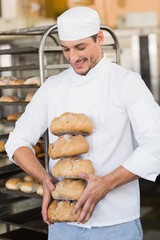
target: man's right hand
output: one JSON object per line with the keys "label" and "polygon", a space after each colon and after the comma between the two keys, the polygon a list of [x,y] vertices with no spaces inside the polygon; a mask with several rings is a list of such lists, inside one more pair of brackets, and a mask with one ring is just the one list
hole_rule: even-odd
{"label": "man's right hand", "polygon": [[42,216],[45,223],[50,224],[50,222],[48,220],[48,209],[49,205],[51,202],[52,201],[51,192],[52,191],[55,189],[54,180],[54,179],[50,177],[45,177],[47,178],[44,178],[42,183],[43,189],[43,195],[42,210]]}

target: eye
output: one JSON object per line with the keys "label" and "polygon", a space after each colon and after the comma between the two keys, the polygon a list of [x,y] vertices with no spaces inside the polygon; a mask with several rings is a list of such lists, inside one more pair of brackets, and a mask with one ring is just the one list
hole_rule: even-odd
{"label": "eye", "polygon": [[80,51],[83,51],[85,48],[85,46],[80,46],[76,48]]}
{"label": "eye", "polygon": [[65,52],[69,52],[69,48],[63,48],[64,53]]}

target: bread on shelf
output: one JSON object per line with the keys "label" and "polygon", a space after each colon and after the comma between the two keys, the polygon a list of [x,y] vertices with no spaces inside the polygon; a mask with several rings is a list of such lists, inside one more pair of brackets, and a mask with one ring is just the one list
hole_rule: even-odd
{"label": "bread on shelf", "polygon": [[31,77],[27,79],[26,80],[24,83],[25,85],[32,84],[30,85],[37,84],[35,85],[40,86],[41,85],[40,78],[35,76],[36,77]]}
{"label": "bread on shelf", "polygon": [[43,196],[43,188],[41,184],[39,184],[37,188],[37,194],[41,196]]}
{"label": "bread on shelf", "polygon": [[16,102],[20,101],[20,98],[17,96],[5,95],[7,96],[4,96],[0,97],[0,102]]}
{"label": "bread on shelf", "polygon": [[20,190],[21,186],[23,182],[20,178],[16,177],[18,178],[14,177],[16,178],[11,178],[6,181],[5,186],[7,189],[12,190]]}
{"label": "bread on shelf", "polygon": [[67,157],[73,156],[81,154],[88,152],[89,148],[89,145],[86,139],[81,135],[71,136],[73,135],[66,135],[59,137],[53,144],[49,144],[48,155],[49,153],[50,158],[54,160],[55,159]]}
{"label": "bread on shelf", "polygon": [[38,184],[37,182],[33,181],[29,181],[27,182],[23,182],[21,185],[20,189],[22,192],[29,193],[33,193],[37,192]]}
{"label": "bread on shelf", "polygon": [[65,112],[59,117],[54,118],[52,121],[50,125],[50,130],[52,134],[59,136],[66,134],[70,134],[74,135],[78,134],[87,135],[91,134],[93,131],[93,123],[90,118],[86,115],[82,113],[77,113]]}
{"label": "bread on shelf", "polygon": [[28,92],[25,97],[24,101],[26,102],[30,102],[32,99],[35,93],[36,92]]}
{"label": "bread on shelf", "polygon": [[16,112],[12,114],[10,114],[7,116],[7,120],[11,121],[14,120],[12,121],[17,120],[21,117],[22,113]]}
{"label": "bread on shelf", "polygon": [[1,140],[0,141],[0,153],[6,152],[5,151],[5,141]]}

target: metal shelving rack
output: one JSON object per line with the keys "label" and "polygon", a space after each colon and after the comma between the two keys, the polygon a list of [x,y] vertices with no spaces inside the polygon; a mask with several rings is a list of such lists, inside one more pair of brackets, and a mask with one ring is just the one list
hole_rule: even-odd
{"label": "metal shelving rack", "polygon": [[[23,172],[17,165],[13,164],[7,164],[3,166],[2,161],[6,161],[7,157],[5,153],[0,153],[0,160],[1,161],[0,168],[0,198],[3,200],[0,200],[0,223],[6,225],[6,232],[0,235],[0,239],[8,240],[29,239],[27,238],[34,239],[47,240],[47,225],[43,222],[41,214],[41,203],[42,199],[39,195],[35,194],[26,194],[20,191],[10,191],[5,188],[5,182],[8,178],[13,177],[23,176]],[[4,32],[0,32],[0,44],[5,44],[6,40],[10,42],[17,37],[22,37],[21,41],[23,41],[23,37],[28,36],[33,36],[37,35],[41,36],[48,27],[42,27],[38,28],[31,28],[25,29],[15,30]],[[10,55],[37,54],[38,57],[38,47],[16,47],[14,46],[9,49],[0,49],[0,55]],[[5,72],[12,71],[10,72],[33,70],[39,70],[39,66],[36,62],[36,64],[20,65],[12,65],[8,67],[0,67],[0,72]],[[16,85],[14,86],[9,85],[5,86],[0,86],[1,93],[2,92],[8,89],[16,91],[19,91],[27,89],[33,89],[35,90],[39,87],[36,85]],[[7,106],[18,106],[24,107],[29,103],[22,101],[18,102],[0,102],[0,108],[3,108]],[[6,134],[0,135],[0,139],[7,139],[8,135]],[[1,123],[7,122],[7,120],[1,116]],[[11,230],[14,226],[15,230]],[[19,209],[21,205],[22,206],[20,211]],[[51,38],[56,41],[53,37]]]}

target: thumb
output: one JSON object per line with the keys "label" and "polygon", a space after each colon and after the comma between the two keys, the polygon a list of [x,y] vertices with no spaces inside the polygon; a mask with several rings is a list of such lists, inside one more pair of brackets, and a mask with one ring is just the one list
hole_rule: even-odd
{"label": "thumb", "polygon": [[87,173],[85,173],[79,172],[78,175],[80,178],[86,180],[88,183],[89,178],[89,174]]}

